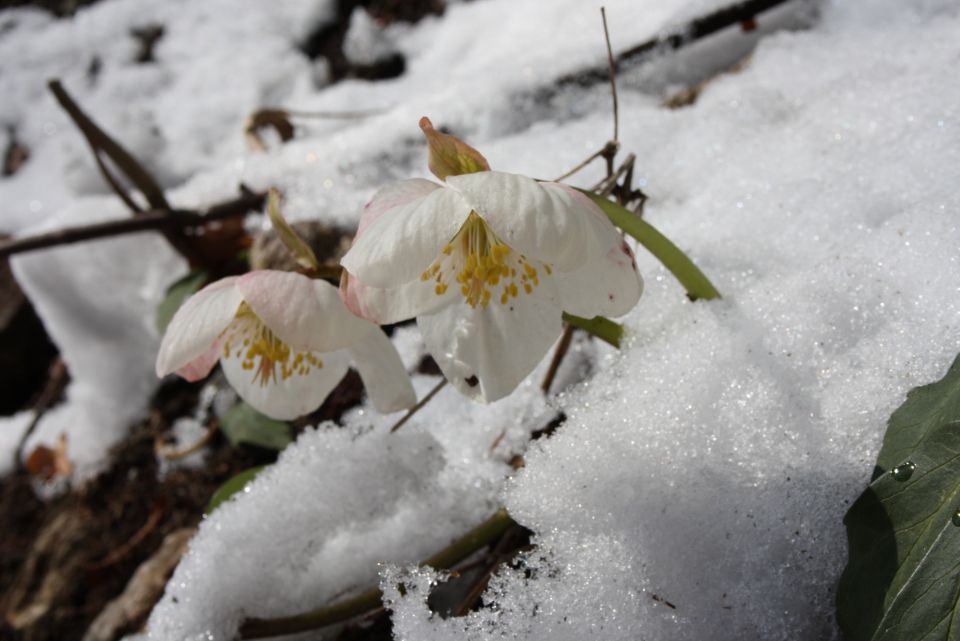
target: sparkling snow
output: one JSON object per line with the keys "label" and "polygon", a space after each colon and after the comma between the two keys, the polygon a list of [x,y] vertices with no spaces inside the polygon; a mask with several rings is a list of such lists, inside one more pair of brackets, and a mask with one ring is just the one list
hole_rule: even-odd
{"label": "sparkling snow", "polygon": [[[149,640],[229,639],[242,618],[292,614],[382,584],[398,639],[422,641],[465,639],[830,639],[839,635],[833,620],[833,591],[846,557],[842,515],[868,480],[887,418],[910,388],[939,378],[960,349],[960,88],[956,80],[960,10],[953,0],[837,0],[780,14],[778,29],[761,17],[759,34],[728,33],[621,75],[620,136],[624,151],[637,153],[636,179],[650,195],[646,217],[694,258],[724,294],[723,301],[690,303],[670,274],[640,249],[637,258],[647,286],[641,303],[624,321],[630,336],[624,351],[578,341],[559,382],[582,382],[545,401],[537,389],[545,364],[511,397],[489,406],[471,405],[447,388],[396,435],[368,406],[350,412],[345,429],[324,424],[306,433],[240,495],[206,519],[148,624]],[[5,230],[21,233],[126,214],[101,186],[83,142],[43,89],[44,78],[58,74],[98,121],[149,161],[177,205],[198,205],[233,196],[238,183],[285,189],[289,216],[355,224],[361,203],[383,182],[427,172],[416,122],[422,114],[464,136],[497,168],[551,179],[605,143],[611,132],[608,87],[568,88],[543,101],[535,93],[560,75],[604,62],[597,4],[494,0],[450,4],[444,17],[382,28],[363,14],[353,15],[347,51],[363,61],[396,51],[407,56],[407,72],[396,80],[315,86],[317,70],[294,46],[331,3],[252,5],[241,13],[213,3],[108,0],[59,23],[22,10],[0,14],[19,23],[0,38],[0,85],[6,98],[0,112],[34,154],[20,174],[0,181]],[[32,442],[51,442],[66,429],[74,458],[89,474],[142,411],[153,384],[153,309],[168,281],[185,268],[157,236],[139,235],[23,256],[13,266],[72,372],[68,401],[43,419]],[[502,569],[483,598],[490,607],[463,618],[441,620],[425,607],[428,587],[442,576],[412,566],[488,516],[501,504],[535,535],[521,570]],[[281,105],[302,110],[385,109],[362,120],[298,122],[298,138],[263,155],[244,150],[241,122],[256,107]],[[623,49],[721,3],[713,0],[623,1],[606,2],[615,49]],[[759,43],[744,68],[709,82],[694,105],[671,111],[660,105],[681,80],[694,83],[743,56],[743,39]],[[132,66],[127,29],[154,20],[168,27],[150,71]],[[394,338],[411,370],[423,352],[415,328],[403,327]],[[561,409],[569,419],[551,438],[526,444]],[[89,87],[83,74],[94,52],[103,59],[100,81]],[[414,383],[422,396],[438,379],[417,374]],[[575,179],[586,186],[603,176],[595,166]],[[516,473],[507,462],[523,451],[527,466]]]}

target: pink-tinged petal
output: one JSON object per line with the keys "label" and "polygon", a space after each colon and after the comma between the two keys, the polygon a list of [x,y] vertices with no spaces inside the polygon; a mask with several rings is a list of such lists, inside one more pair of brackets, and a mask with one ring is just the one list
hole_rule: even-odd
{"label": "pink-tinged petal", "polygon": [[[215,282],[203,288],[182,304],[170,322],[161,343],[156,362],[156,373],[161,377],[185,367],[196,359],[203,357],[233,320],[242,301],[241,293],[236,289],[237,277],[228,277]],[[194,374],[202,370],[207,361],[189,369]]]}
{"label": "pink-tinged petal", "polygon": [[359,238],[373,222],[381,216],[413,201],[424,197],[442,186],[425,179],[415,178],[396,182],[379,189],[363,209],[355,237]]}
{"label": "pink-tinged petal", "polygon": [[348,368],[349,356],[345,351],[313,354],[322,362],[322,367],[311,367],[308,373],[292,375],[285,379],[277,375],[264,384],[256,363],[253,369],[243,369],[242,359],[232,354],[221,359],[221,367],[229,382],[244,401],[265,415],[280,420],[290,420],[308,413],[319,407],[344,376]]}
{"label": "pink-tinged petal", "polygon": [[455,301],[459,296],[457,287],[447,287],[440,295],[433,280],[423,281],[418,279],[396,287],[385,289],[368,287],[355,277],[345,273],[341,279],[340,293],[348,309],[358,316],[380,324],[387,324],[403,321],[420,315],[433,313],[442,307]]}
{"label": "pink-tinged petal", "polygon": [[206,378],[217,363],[221,355],[222,351],[221,340],[217,339],[208,350],[182,367],[176,370],[176,374],[190,382],[194,382]]}
{"label": "pink-tinged petal", "polygon": [[390,340],[379,327],[371,325],[366,337],[348,349],[354,364],[362,379],[368,395],[377,411],[381,413],[389,413],[412,407],[416,402],[416,394],[405,368],[395,348]]}
{"label": "pink-tinged petal", "polygon": [[298,273],[267,270],[252,271],[238,278],[236,288],[256,315],[274,334],[295,351],[334,351],[351,345],[364,335],[363,320],[359,319],[346,308],[333,285],[321,280],[311,279]]}
{"label": "pink-tinged petal", "polygon": [[560,296],[559,300],[564,311],[575,315],[589,318],[600,315],[617,317],[627,313],[637,304],[643,289],[643,281],[637,269],[632,251],[622,239],[618,237],[613,245],[605,255],[587,263],[584,267],[576,271],[555,274],[554,281]]}
{"label": "pink-tinged petal", "polygon": [[605,253],[616,230],[596,206],[576,191],[555,183],[540,183],[528,177],[500,172],[484,172],[447,178],[447,183],[462,194],[466,202],[486,221],[501,240],[512,248],[526,256],[549,264],[557,271],[571,271],[580,267],[593,258]]}
{"label": "pink-tinged petal", "polygon": [[472,308],[466,305],[451,305],[435,314],[418,318],[418,324],[429,351],[448,380],[462,393],[475,400],[491,402],[508,395],[538,364],[561,333],[561,310],[545,297],[521,294],[504,305],[492,304],[485,308]]}
{"label": "pink-tinged petal", "polygon": [[444,188],[434,190],[422,198],[413,200],[379,217],[368,226],[361,237],[356,238],[352,247],[340,262],[344,268],[367,285],[380,288],[389,288],[415,280],[440,256],[443,247],[455,236],[472,209],[455,190]]}

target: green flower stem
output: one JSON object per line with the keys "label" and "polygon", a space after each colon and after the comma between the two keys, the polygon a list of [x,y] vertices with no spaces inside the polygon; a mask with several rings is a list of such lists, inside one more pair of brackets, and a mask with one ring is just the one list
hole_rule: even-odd
{"label": "green flower stem", "polygon": [[720,294],[710,281],[690,259],[687,255],[646,221],[626,208],[601,196],[586,190],[578,189],[602,209],[612,223],[634,238],[657,258],[677,278],[687,291],[688,298],[693,301],[700,299],[719,299]]}
{"label": "green flower stem", "polygon": [[[255,639],[296,633],[316,629],[346,620],[382,607],[382,590],[373,589],[331,605],[297,615],[268,619],[248,619],[240,626],[240,639]],[[422,562],[420,566],[428,566],[438,569],[449,569],[473,553],[496,540],[515,524],[504,508],[500,509],[497,513],[433,556]]]}
{"label": "green flower stem", "polygon": [[603,340],[613,346],[619,349],[624,330],[622,325],[605,317],[599,316],[589,319],[563,312],[563,320],[573,326],[583,330]]}

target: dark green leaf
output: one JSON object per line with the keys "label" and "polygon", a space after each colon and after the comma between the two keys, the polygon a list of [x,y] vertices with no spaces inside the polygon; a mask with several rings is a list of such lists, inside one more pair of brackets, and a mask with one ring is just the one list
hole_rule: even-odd
{"label": "dark green leaf", "polygon": [[588,319],[566,313],[563,313],[563,319],[570,324],[587,332],[601,339],[615,347],[619,348],[623,333],[623,326],[616,322],[601,316]]}
{"label": "dark green leaf", "polygon": [[215,491],[208,504],[206,511],[208,515],[219,506],[230,498],[235,494],[243,490],[249,482],[253,480],[267,466],[263,465],[247,469],[237,474],[229,479]]}
{"label": "dark green leaf", "polygon": [[206,282],[208,276],[205,271],[197,270],[189,273],[169,286],[163,299],[157,307],[155,321],[158,332],[162,334],[166,329],[175,313],[187,298],[199,290]]}
{"label": "dark green leaf", "polygon": [[221,418],[221,429],[232,445],[236,446],[242,443],[246,443],[270,449],[281,450],[292,441],[291,429],[288,423],[272,419],[260,413],[247,404],[242,402],[229,409]]}
{"label": "dark green leaf", "polygon": [[691,300],[720,298],[720,294],[711,282],[689,258],[686,254],[641,217],[618,204],[587,190],[579,190],[588,197],[601,208],[613,224],[634,238],[657,258],[680,282],[687,291],[687,295]]}
{"label": "dark green leaf", "polygon": [[849,560],[838,589],[837,601],[839,622],[849,641],[952,641],[960,638],[960,498],[960,357],[941,381],[912,390],[903,404],[890,418],[873,481],[845,516],[849,543]]}

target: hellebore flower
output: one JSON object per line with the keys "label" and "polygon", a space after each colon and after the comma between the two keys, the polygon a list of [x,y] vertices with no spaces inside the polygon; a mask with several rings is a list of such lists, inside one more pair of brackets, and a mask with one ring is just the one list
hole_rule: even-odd
{"label": "hellebore flower", "polygon": [[344,376],[351,360],[355,365],[377,410],[386,413],[413,406],[416,396],[400,358],[387,336],[375,324],[354,315],[345,307],[332,284],[290,272],[263,270],[218,280],[196,293],[182,305],[170,322],[159,351],[156,366],[158,377],[174,372],[191,381],[203,379],[219,361],[228,380],[246,402],[269,417],[286,420],[298,417],[318,407]]}
{"label": "hellebore flower", "polygon": [[562,312],[586,317],[623,315],[637,303],[643,286],[630,249],[602,211],[586,197],[565,185],[543,182],[515,174],[492,171],[479,153],[455,138],[435,131],[426,117],[420,122],[431,148],[430,169],[445,182],[441,185],[424,179],[404,180],[379,190],[364,210],[353,246],[341,261],[346,272],[341,281],[341,294],[351,311],[379,323],[390,323],[416,316],[426,345],[447,379],[464,394],[481,401],[494,401],[510,393],[538,363],[562,331]]}

